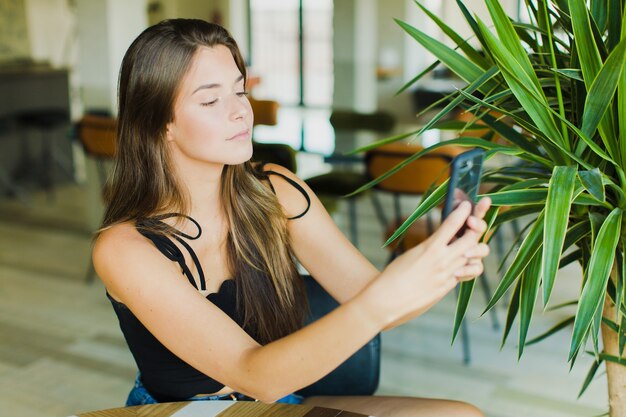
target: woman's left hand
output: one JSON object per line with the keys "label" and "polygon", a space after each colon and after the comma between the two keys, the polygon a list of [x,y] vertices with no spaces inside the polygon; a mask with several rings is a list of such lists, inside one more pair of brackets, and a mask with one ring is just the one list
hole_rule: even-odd
{"label": "woman's left hand", "polygon": [[[465,266],[458,271],[455,275],[459,281],[464,280],[481,275],[484,269],[483,260],[489,253],[489,248],[487,244],[480,244],[470,252],[466,254],[468,260]],[[466,220],[467,228],[465,233],[473,234],[478,241],[487,229],[487,224],[483,219],[491,205],[491,200],[487,197],[481,199],[475,206],[472,215]]]}

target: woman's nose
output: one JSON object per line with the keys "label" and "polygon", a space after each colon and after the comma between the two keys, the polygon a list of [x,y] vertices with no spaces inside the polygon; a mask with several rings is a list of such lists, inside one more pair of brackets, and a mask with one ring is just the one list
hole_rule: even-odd
{"label": "woman's nose", "polygon": [[231,114],[234,120],[244,119],[249,114],[250,110],[249,105],[243,100],[247,100],[245,98],[241,98],[237,97],[234,101],[232,108],[232,112]]}

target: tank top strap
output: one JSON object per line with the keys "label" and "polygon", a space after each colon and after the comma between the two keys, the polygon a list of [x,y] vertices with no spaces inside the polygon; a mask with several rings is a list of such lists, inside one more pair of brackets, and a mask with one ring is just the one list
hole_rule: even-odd
{"label": "tank top strap", "polygon": [[[140,234],[152,241],[156,248],[165,256],[170,260],[178,263],[182,269],[183,273],[194,287],[198,289],[196,282],[192,273],[185,261],[184,254],[169,236],[173,237],[177,241],[185,248],[190,255],[198,273],[200,284],[200,290],[206,290],[206,282],[203,270],[199,260],[195,252],[191,247],[184,239],[195,240],[201,236],[202,232],[201,227],[196,220],[186,215],[178,213],[168,213],[161,215],[137,220],[136,224],[136,228]],[[190,221],[196,226],[198,231],[196,235],[192,236],[181,231],[163,222],[163,220],[173,217],[182,217]],[[163,230],[163,234],[154,232],[150,230],[155,228]]]}
{"label": "tank top strap", "polygon": [[[269,175],[276,175],[282,178],[299,191],[304,197],[307,203],[307,206],[302,213],[292,217],[289,217],[288,220],[294,220],[302,217],[309,211],[311,204],[311,198],[303,187],[292,179],[285,175],[276,171],[268,170],[263,169],[268,162],[261,162],[258,167],[259,170],[269,177]],[[271,182],[272,181],[268,181],[271,188],[275,195],[276,192]]]}

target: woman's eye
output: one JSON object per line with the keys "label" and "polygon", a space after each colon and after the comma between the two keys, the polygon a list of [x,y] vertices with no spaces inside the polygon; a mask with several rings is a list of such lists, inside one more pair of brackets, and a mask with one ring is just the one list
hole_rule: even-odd
{"label": "woman's eye", "polygon": [[217,104],[217,99],[213,100],[206,102],[201,103],[202,106],[211,106],[215,104],[216,102]]}
{"label": "woman's eye", "polygon": [[240,91],[242,92],[237,92],[236,95],[240,97],[248,96],[249,94],[249,92],[247,91]]}

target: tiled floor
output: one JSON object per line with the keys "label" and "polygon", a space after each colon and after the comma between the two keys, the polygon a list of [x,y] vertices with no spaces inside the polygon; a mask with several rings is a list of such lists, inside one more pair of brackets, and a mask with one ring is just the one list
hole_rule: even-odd
{"label": "tiled floor", "polygon": [[[34,196],[30,207],[11,200],[0,200],[0,415],[26,417],[64,416],[83,411],[122,405],[134,375],[134,363],[126,347],[100,282],[85,284],[84,278],[88,265],[90,237],[83,219],[85,192],[81,186],[70,186],[60,189],[53,203],[44,196]],[[547,417],[598,416],[606,410],[606,388],[602,375],[578,401],[577,394],[587,370],[588,359],[583,357],[570,373],[566,360],[569,334],[565,331],[542,343],[527,348],[523,358],[517,362],[514,330],[508,344],[500,351],[500,331],[494,331],[488,316],[477,318],[484,305],[484,299],[478,291],[469,312],[472,362],[467,366],[462,364],[459,342],[450,348],[450,341],[455,297],[449,296],[419,319],[384,334],[382,372],[380,393],[453,398],[469,401],[481,407],[489,417]],[[381,246],[380,230],[368,200],[359,203],[359,227],[362,251],[377,265],[382,265],[387,255]],[[563,301],[575,297],[581,276],[575,267],[561,272],[555,292]],[[531,334],[536,334],[556,322],[563,313],[534,318]],[[492,258],[489,263],[491,285],[496,283],[495,262]],[[345,206],[335,217],[341,228],[345,225]],[[505,312],[500,308],[498,312],[500,321],[504,321]]]}

